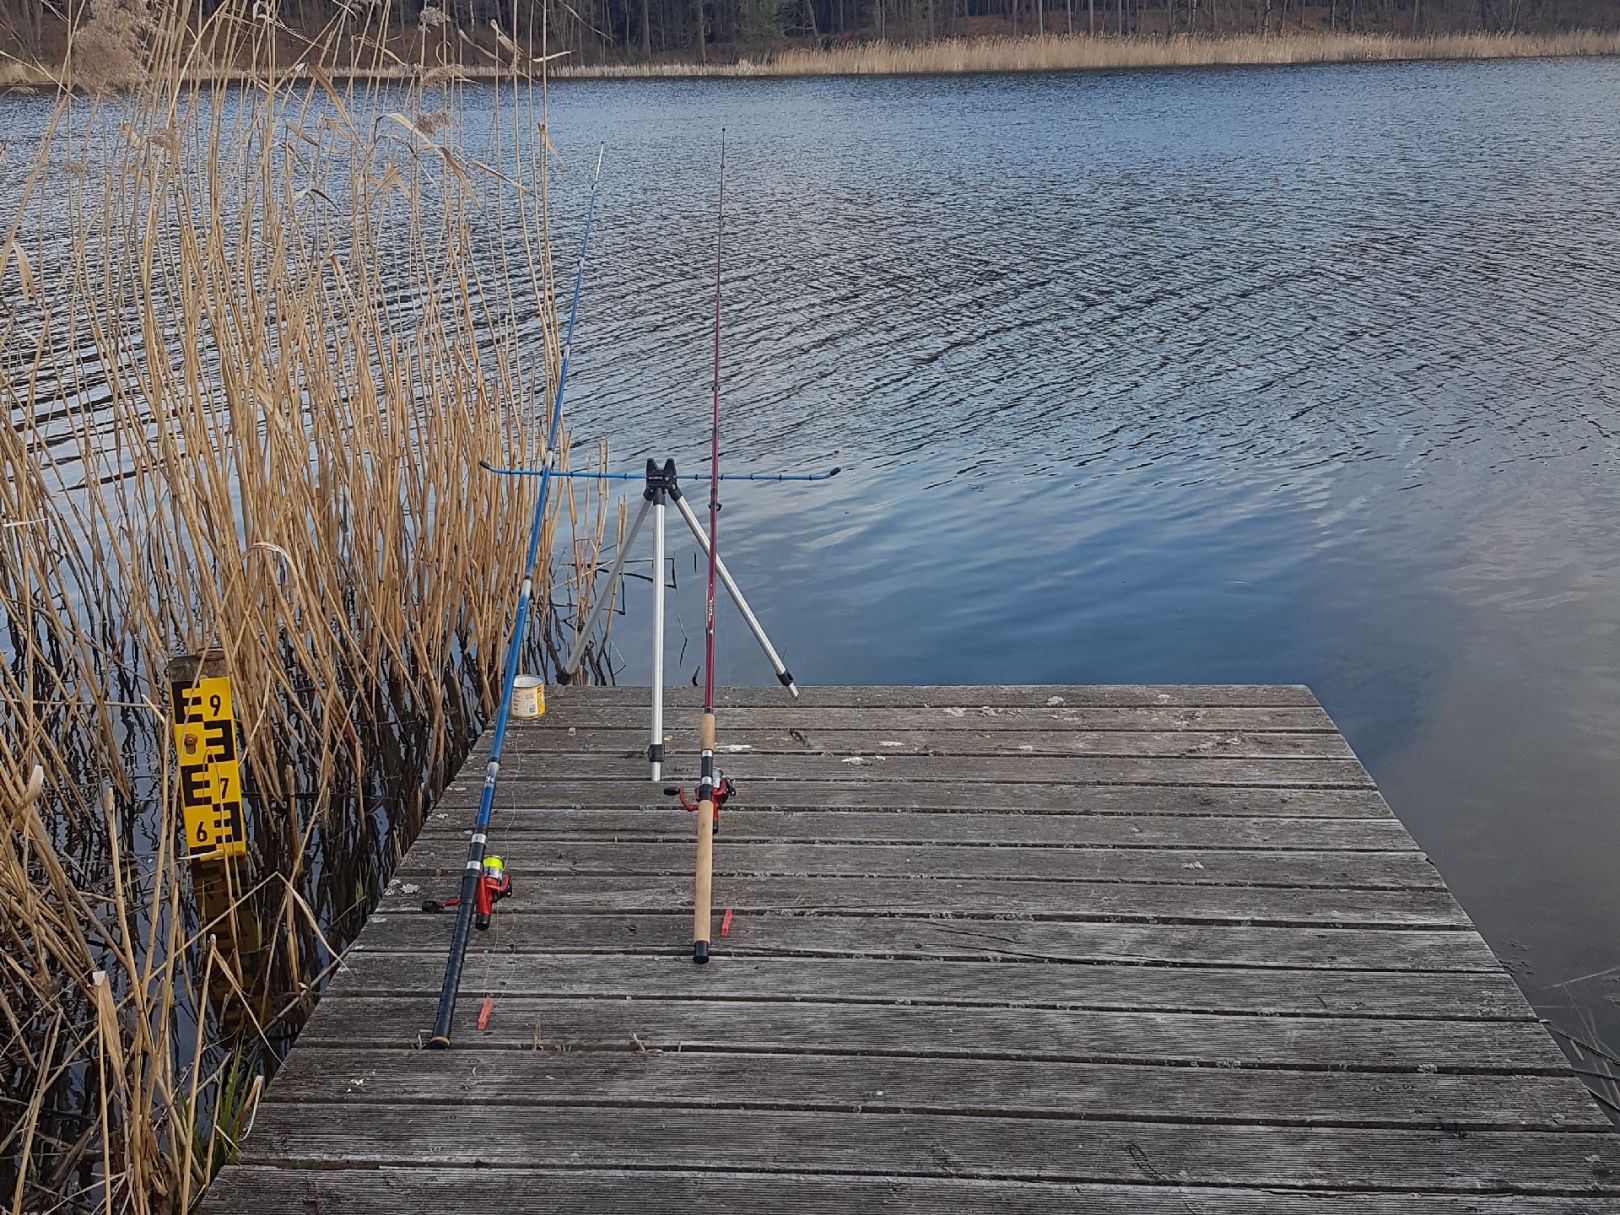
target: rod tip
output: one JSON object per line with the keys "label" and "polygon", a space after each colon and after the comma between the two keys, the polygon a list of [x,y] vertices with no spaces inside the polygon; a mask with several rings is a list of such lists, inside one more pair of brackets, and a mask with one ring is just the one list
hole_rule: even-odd
{"label": "rod tip", "polygon": [[693,945],[693,963],[702,965],[708,962],[709,958],[709,943],[706,941],[696,941]]}
{"label": "rod tip", "polygon": [[445,1035],[436,1035],[431,1038],[427,1044],[427,1048],[433,1050],[441,1050],[448,1049],[451,1045],[449,1037]]}

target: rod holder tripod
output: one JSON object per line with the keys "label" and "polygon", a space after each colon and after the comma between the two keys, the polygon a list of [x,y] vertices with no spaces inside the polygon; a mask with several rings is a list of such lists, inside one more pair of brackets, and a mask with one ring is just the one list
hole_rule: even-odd
{"label": "rod holder tripod", "polygon": [[[652,660],[653,680],[649,747],[647,753],[653,782],[660,781],[665,752],[663,737],[665,583],[663,570],[666,548],[667,507],[672,503],[705,555],[709,553],[710,539],[683,495],[673,459],[660,462],[649,458],[646,463],[642,501],[615,558],[604,593],[596,600],[564,664],[558,680],[567,685],[578,672],[588,640],[607,607],[613,603],[629,553],[650,512],[653,517],[653,625]],[[800,694],[791,675],[722,559],[716,557],[716,573],[772,667],[780,684],[796,699]]]}

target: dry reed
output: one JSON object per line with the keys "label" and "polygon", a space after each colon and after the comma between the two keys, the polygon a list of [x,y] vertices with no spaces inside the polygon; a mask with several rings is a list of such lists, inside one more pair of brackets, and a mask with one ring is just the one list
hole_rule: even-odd
{"label": "dry reed", "polygon": [[[536,461],[558,350],[546,224],[543,93],[515,79],[495,88],[493,154],[459,146],[458,90],[339,88],[314,60],[238,91],[202,86],[199,62],[276,62],[276,26],[224,7],[198,30],[132,0],[97,1],[104,27],[71,49],[64,90],[16,212],[0,231],[0,815],[0,1207],[17,1215],[64,1202],[137,1213],[186,1210],[232,1148],[258,1088],[262,1047],[294,1025],[335,957],[324,931],[361,913],[382,882],[377,852],[400,845],[490,704],[535,486],[480,474],[477,461]],[[218,647],[230,672],[249,786],[249,846],[229,915],[252,918],[264,949],[248,961],[231,953],[225,921],[200,922],[181,842],[166,719],[168,659]],[[567,526],[567,580],[586,592],[609,523],[605,510],[566,496],[550,527]]]}
{"label": "dry reed", "polygon": [[[1620,55],[1620,31],[1579,30],[1548,34],[1510,33],[1462,33],[1413,36],[1325,32],[1199,37],[1040,35],[943,39],[918,43],[870,42],[823,49],[791,47],[755,60],[570,65],[566,52],[549,56],[551,79],[699,78],[933,74],[1139,69],[1167,67],[1293,65],[1345,63],[1484,60],[1556,57],[1599,57]],[[346,79],[411,83],[424,78],[420,65],[380,59],[343,65],[341,73]],[[58,76],[42,65],[0,61],[0,87],[49,87],[58,84]],[[188,82],[253,83],[260,71],[211,62],[193,62],[185,68]],[[480,62],[458,64],[437,70],[445,77],[465,81],[507,79],[513,67]]]}
{"label": "dry reed", "polygon": [[1418,37],[1316,33],[1208,38],[1125,38],[1058,35],[956,39],[910,44],[876,42],[822,50],[788,49],[766,59],[704,64],[639,64],[557,68],[556,76],[569,78],[706,77],[782,77],[828,75],[883,75],[1061,71],[1173,67],[1349,63],[1418,60],[1475,60],[1564,56],[1620,55],[1620,33],[1582,31],[1559,34],[1462,34]]}

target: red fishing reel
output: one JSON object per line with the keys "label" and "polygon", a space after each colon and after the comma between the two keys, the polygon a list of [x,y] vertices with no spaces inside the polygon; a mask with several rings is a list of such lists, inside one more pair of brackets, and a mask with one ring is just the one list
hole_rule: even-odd
{"label": "red fishing reel", "polygon": [[[474,926],[481,931],[489,928],[495,903],[512,894],[513,884],[501,857],[488,855],[483,858],[482,869],[474,893]],[[461,901],[458,896],[447,899],[423,901],[422,910],[430,912],[438,912],[458,907]]]}
{"label": "red fishing reel", "polygon": [[[720,811],[735,791],[735,784],[721,773],[716,772],[713,798],[714,808],[714,830],[718,832],[720,824]],[[689,812],[697,812],[700,802],[689,801],[682,788],[675,786],[665,786],[663,791],[666,796],[677,797],[683,808]]]}

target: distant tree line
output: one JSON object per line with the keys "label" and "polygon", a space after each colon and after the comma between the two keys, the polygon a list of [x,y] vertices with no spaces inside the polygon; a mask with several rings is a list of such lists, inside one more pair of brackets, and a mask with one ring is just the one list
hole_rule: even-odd
{"label": "distant tree line", "polygon": [[[789,46],[824,47],[876,40],[911,42],[951,37],[1054,34],[1142,37],[1262,35],[1339,32],[1421,35],[1479,32],[1535,33],[1620,27],[1620,4],[1613,0],[257,0],[261,14],[268,6],[285,29],[308,36],[348,28],[353,38],[382,36],[396,53],[413,60],[499,58],[503,42],[497,28],[527,47],[564,51],[577,63],[702,62],[763,55]],[[0,52],[37,63],[60,59],[69,32],[105,6],[139,8],[164,0],[0,0]],[[237,0],[199,0],[199,16]]]}

